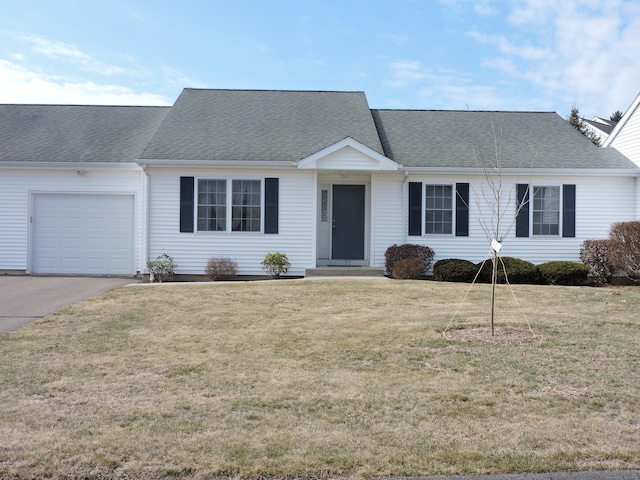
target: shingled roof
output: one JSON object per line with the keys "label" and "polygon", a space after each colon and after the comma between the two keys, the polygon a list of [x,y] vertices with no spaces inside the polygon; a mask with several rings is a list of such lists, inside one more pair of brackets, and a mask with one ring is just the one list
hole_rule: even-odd
{"label": "shingled roof", "polygon": [[142,155],[142,160],[265,161],[288,161],[295,162],[349,137],[382,154],[383,150],[364,92],[296,91],[233,90],[215,90],[185,89],[175,103],[170,112]]}
{"label": "shingled roof", "polygon": [[481,168],[483,160],[487,166],[496,164],[496,145],[499,145],[500,159],[503,168],[578,169],[636,169],[635,165],[613,148],[598,148],[554,112],[427,111],[423,110],[371,110],[382,141],[386,156],[406,167]]}
{"label": "shingled roof", "polygon": [[140,154],[171,107],[93,106],[57,105],[0,105],[0,162],[134,162]]}

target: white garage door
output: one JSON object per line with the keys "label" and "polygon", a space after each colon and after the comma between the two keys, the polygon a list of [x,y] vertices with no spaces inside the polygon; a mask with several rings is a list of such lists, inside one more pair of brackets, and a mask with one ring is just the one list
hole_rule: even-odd
{"label": "white garage door", "polygon": [[132,195],[85,195],[63,194],[38,194],[33,196],[32,235],[33,242],[32,253],[32,273],[83,274],[134,274],[134,200]]}

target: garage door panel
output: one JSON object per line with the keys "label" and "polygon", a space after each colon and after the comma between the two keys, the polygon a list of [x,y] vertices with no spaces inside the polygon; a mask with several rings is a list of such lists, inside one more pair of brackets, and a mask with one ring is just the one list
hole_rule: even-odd
{"label": "garage door panel", "polygon": [[95,274],[130,274],[134,272],[133,239],[133,195],[84,195],[62,194],[36,194],[34,198],[33,206],[32,259],[32,272],[38,273]]}

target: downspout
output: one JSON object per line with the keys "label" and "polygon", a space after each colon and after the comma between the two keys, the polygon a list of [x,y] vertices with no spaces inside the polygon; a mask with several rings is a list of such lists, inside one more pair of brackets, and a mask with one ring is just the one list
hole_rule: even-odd
{"label": "downspout", "polygon": [[404,170],[404,179],[402,189],[402,198],[403,232],[403,243],[408,243],[408,193],[407,189],[408,179],[409,174],[407,170]]}
{"label": "downspout", "polygon": [[141,166],[144,173],[142,180],[142,189],[143,193],[142,198],[143,205],[141,210],[142,216],[142,231],[141,254],[141,266],[143,275],[147,273],[147,264],[149,248],[149,236],[150,194],[150,179],[149,174],[147,171],[147,164],[142,164]]}

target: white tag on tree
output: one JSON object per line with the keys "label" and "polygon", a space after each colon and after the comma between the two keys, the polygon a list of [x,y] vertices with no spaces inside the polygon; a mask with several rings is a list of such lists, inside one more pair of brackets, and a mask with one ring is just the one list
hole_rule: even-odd
{"label": "white tag on tree", "polygon": [[493,250],[497,253],[499,253],[502,247],[501,243],[499,242],[495,239],[494,238],[491,242],[491,246]]}

